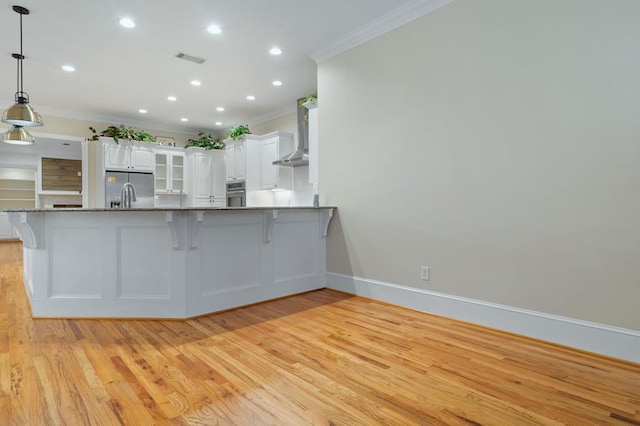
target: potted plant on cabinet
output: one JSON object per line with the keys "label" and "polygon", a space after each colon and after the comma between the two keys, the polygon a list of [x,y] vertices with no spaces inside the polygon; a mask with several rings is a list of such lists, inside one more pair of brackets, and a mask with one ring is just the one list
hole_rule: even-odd
{"label": "potted plant on cabinet", "polygon": [[187,143],[185,148],[194,147],[198,147],[203,148],[208,150],[215,149],[225,149],[225,143],[219,138],[215,138],[210,134],[200,132],[198,135],[198,139],[188,139]]}
{"label": "potted plant on cabinet", "polygon": [[123,124],[118,127],[113,125],[106,128],[106,129],[99,133],[92,127],[89,128],[93,134],[89,140],[97,140],[101,137],[111,138],[117,143],[119,143],[119,139],[151,143],[155,142],[155,137],[143,130],[139,130]]}
{"label": "potted plant on cabinet", "polygon": [[310,109],[317,106],[317,94],[314,93],[306,97],[301,99],[299,103],[300,105],[305,107],[308,109]]}
{"label": "potted plant on cabinet", "polygon": [[233,127],[228,131],[228,135],[232,140],[236,140],[240,138],[244,135],[247,134],[251,134],[251,132],[248,126],[249,125],[239,125],[234,127]]}

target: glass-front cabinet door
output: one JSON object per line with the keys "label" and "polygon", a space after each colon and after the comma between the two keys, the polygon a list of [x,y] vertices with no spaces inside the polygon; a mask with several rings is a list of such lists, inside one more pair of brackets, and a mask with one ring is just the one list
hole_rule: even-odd
{"label": "glass-front cabinet door", "polygon": [[183,153],[174,153],[170,156],[171,172],[171,190],[174,192],[179,192],[184,191],[184,170],[185,158]]}
{"label": "glass-front cabinet door", "polygon": [[155,175],[156,193],[164,194],[175,193],[180,193],[185,190],[184,179],[185,174],[184,171],[184,153],[176,152],[170,152],[156,151],[155,156]]}

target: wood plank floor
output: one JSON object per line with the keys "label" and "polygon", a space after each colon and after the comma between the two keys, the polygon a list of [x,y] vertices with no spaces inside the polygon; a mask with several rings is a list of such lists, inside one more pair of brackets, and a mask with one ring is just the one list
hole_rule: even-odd
{"label": "wood plank floor", "polygon": [[0,425],[159,425],[168,424],[233,425],[415,425],[640,424],[640,366],[603,358],[328,290],[319,291],[187,321],[81,320],[32,320],[21,276],[21,244],[0,242]]}

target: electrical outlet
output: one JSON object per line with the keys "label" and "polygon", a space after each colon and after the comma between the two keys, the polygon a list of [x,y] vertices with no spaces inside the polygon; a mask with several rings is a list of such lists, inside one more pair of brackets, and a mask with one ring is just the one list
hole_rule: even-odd
{"label": "electrical outlet", "polygon": [[425,266],[421,266],[420,275],[421,280],[429,280],[429,267]]}

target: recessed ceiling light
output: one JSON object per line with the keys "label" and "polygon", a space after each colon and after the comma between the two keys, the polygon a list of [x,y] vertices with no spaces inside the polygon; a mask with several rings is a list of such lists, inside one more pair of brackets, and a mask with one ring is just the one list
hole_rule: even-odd
{"label": "recessed ceiling light", "polygon": [[219,34],[222,32],[221,27],[215,24],[212,24],[207,27],[207,31],[212,34]]}
{"label": "recessed ceiling light", "polygon": [[177,100],[178,99],[174,96],[168,96],[167,99],[168,101],[172,101],[172,102]]}
{"label": "recessed ceiling light", "polygon": [[124,18],[123,18],[119,21],[120,25],[126,28],[134,28],[136,25],[134,21],[130,18],[126,17]]}
{"label": "recessed ceiling light", "polygon": [[282,84],[282,82],[278,80],[276,80],[271,83],[275,86],[281,86]]}
{"label": "recessed ceiling light", "polygon": [[196,86],[201,86],[202,83],[200,81],[196,80],[192,80],[191,83],[191,85]]}
{"label": "recessed ceiling light", "polygon": [[219,112],[223,112],[225,110],[224,107],[220,107],[222,106],[218,107],[215,109]]}
{"label": "recessed ceiling light", "polygon": [[138,112],[142,114],[146,114],[148,111],[145,109],[139,109]]}
{"label": "recessed ceiling light", "polygon": [[222,122],[216,122],[214,123],[218,126],[221,126],[222,124]]}
{"label": "recessed ceiling light", "polygon": [[255,100],[255,96],[251,95],[248,95],[247,97],[246,95],[246,99],[251,101]]}
{"label": "recessed ceiling light", "polygon": [[275,56],[283,54],[281,49],[277,47],[274,47],[269,50],[270,54]]}
{"label": "recessed ceiling light", "polygon": [[180,120],[183,122],[188,122],[188,118],[181,118]]}
{"label": "recessed ceiling light", "polygon": [[73,66],[69,65],[64,65],[63,64],[62,69],[68,72],[74,72],[75,70],[75,68]]}

